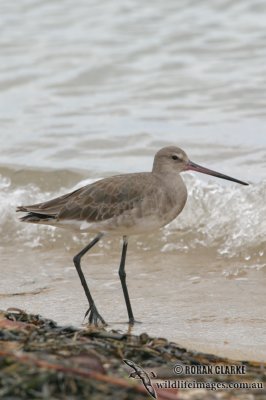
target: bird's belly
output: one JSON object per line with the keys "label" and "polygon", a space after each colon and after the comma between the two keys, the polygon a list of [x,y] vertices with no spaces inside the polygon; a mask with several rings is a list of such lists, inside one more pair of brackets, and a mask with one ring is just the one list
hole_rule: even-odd
{"label": "bird's belly", "polygon": [[165,224],[163,220],[156,215],[148,215],[150,216],[145,216],[137,218],[131,219],[124,218],[120,221],[116,220],[114,225],[112,222],[106,227],[106,232],[113,235],[136,235],[145,233],[149,233],[157,230]]}
{"label": "bird's belly", "polygon": [[129,214],[117,216],[103,221],[92,222],[75,220],[63,220],[56,223],[53,225],[64,228],[78,231],[82,232],[86,232],[99,233],[97,232],[107,233],[111,235],[135,235],[139,234],[152,232],[157,230],[163,226],[167,224],[176,216],[176,212],[173,212],[162,215],[156,213],[137,217],[133,214]]}

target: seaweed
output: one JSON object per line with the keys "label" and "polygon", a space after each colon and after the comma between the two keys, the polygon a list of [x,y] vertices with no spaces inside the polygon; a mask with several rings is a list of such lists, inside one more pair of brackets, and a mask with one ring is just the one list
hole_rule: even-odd
{"label": "seaweed", "polygon": [[[265,364],[230,360],[212,355],[190,351],[177,345],[163,338],[153,338],[145,333],[138,336],[104,328],[85,326],[81,329],[71,326],[58,326],[54,321],[44,318],[39,315],[28,314],[18,309],[9,309],[5,311],[0,311],[0,398],[9,400],[26,399],[49,399],[56,400],[89,399],[94,400],[107,399],[126,400],[151,398],[140,380],[129,378],[130,369],[124,364],[123,359],[128,359],[140,366],[150,375],[156,376],[156,380],[174,380],[208,382],[265,382]],[[158,399],[172,400],[177,399],[254,399],[261,400],[266,398],[266,393],[265,389],[221,390],[213,391],[204,389],[156,388]],[[247,371],[244,376],[234,375],[194,375],[193,377],[182,374],[177,376],[173,369],[177,363],[184,365],[244,365]]]}

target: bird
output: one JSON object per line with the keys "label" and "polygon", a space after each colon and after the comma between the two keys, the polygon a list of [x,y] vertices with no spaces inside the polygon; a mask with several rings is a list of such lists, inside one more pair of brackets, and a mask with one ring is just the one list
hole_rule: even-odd
{"label": "bird", "polygon": [[[132,378],[138,379],[139,378],[150,395],[155,399],[157,399],[157,395],[155,390],[151,383],[151,380],[147,372],[142,368],[138,365],[132,361],[127,359],[123,359],[124,363],[131,367],[134,371],[135,372],[130,373],[129,377]],[[151,374],[154,379],[157,376],[152,372]]]}
{"label": "bird", "polygon": [[231,181],[243,185],[249,184],[242,181],[201,166],[191,161],[181,148],[174,146],[162,147],[155,155],[151,172],[142,172],[122,174],[108,177],[82,187],[71,192],[44,202],[31,205],[18,206],[16,211],[27,213],[19,219],[26,223],[45,224],[70,229],[81,232],[87,232],[95,235],[94,239],[78,253],[74,256],[73,261],[89,304],[85,317],[88,317],[88,324],[97,325],[107,325],[97,308],[88,286],[81,267],[81,258],[105,235],[121,236],[123,240],[121,258],[118,272],[120,279],[128,315],[128,322],[131,326],[137,322],[134,317],[127,287],[125,266],[128,243],[128,237],[137,234],[148,234],[165,226],[177,217],[183,209],[187,200],[187,191],[186,186],[180,174],[186,171],[194,171]]}

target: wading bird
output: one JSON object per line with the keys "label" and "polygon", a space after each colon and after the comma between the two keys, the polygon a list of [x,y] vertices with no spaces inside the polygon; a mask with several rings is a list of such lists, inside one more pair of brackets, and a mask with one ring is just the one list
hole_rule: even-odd
{"label": "wading bird", "polygon": [[97,310],[81,268],[81,258],[106,234],[123,236],[123,244],[119,273],[130,324],[132,325],[136,322],[134,318],[126,283],[125,262],[128,243],[128,236],[136,234],[146,234],[167,225],[180,214],[184,207],[187,199],[187,189],[180,175],[181,172],[190,170],[199,172],[245,185],[249,184],[203,167],[192,162],[183,150],[174,146],[161,148],[155,155],[152,171],[148,172],[124,174],[110,177],[100,180],[69,193],[46,202],[25,206],[18,207],[17,211],[28,213],[20,219],[24,222],[50,225],[58,227],[70,228],[84,232],[91,232],[97,234],[94,239],[74,257],[73,261],[89,303],[89,309],[84,316],[88,316],[88,323],[97,325],[99,323],[105,324],[104,320]]}

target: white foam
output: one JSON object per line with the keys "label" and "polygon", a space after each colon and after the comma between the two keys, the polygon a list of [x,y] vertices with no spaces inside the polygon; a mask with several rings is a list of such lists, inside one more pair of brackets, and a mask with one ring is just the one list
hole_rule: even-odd
{"label": "white foam", "polygon": [[[201,180],[192,176],[186,176],[186,181],[188,189],[188,201],[183,212],[171,223],[165,229],[165,235],[168,236],[175,231],[180,230],[183,232],[183,246],[194,247],[201,246],[217,248],[219,254],[231,256],[241,251],[245,253],[249,250],[253,249],[259,252],[263,251],[263,244],[265,244],[266,222],[265,218],[266,212],[265,194],[266,190],[266,181],[261,182],[250,186],[242,186],[234,184],[220,184],[220,181],[213,183]],[[188,240],[184,240],[187,236]]]}
{"label": "white foam", "polygon": [[[177,250],[188,251],[199,247],[214,248],[222,256],[232,256],[238,254],[251,255],[255,252],[260,258],[264,251],[266,226],[266,204],[265,200],[266,186],[266,180],[247,187],[219,181],[214,183],[199,179],[191,175],[186,175],[185,178],[188,189],[188,201],[182,213],[160,233],[162,251],[169,252]],[[46,240],[52,243],[58,239],[66,241],[68,236],[72,239],[72,233],[62,235],[62,231],[50,227],[20,223],[19,216],[15,211],[17,205],[29,204],[47,200],[72,189],[61,189],[57,192],[42,192],[36,185],[29,185],[21,187],[14,187],[8,178],[0,176],[0,228],[2,244],[19,241],[33,245],[33,247],[38,246]],[[75,188],[80,187],[93,181],[89,179],[78,183]],[[36,240],[40,235],[43,241]]]}

